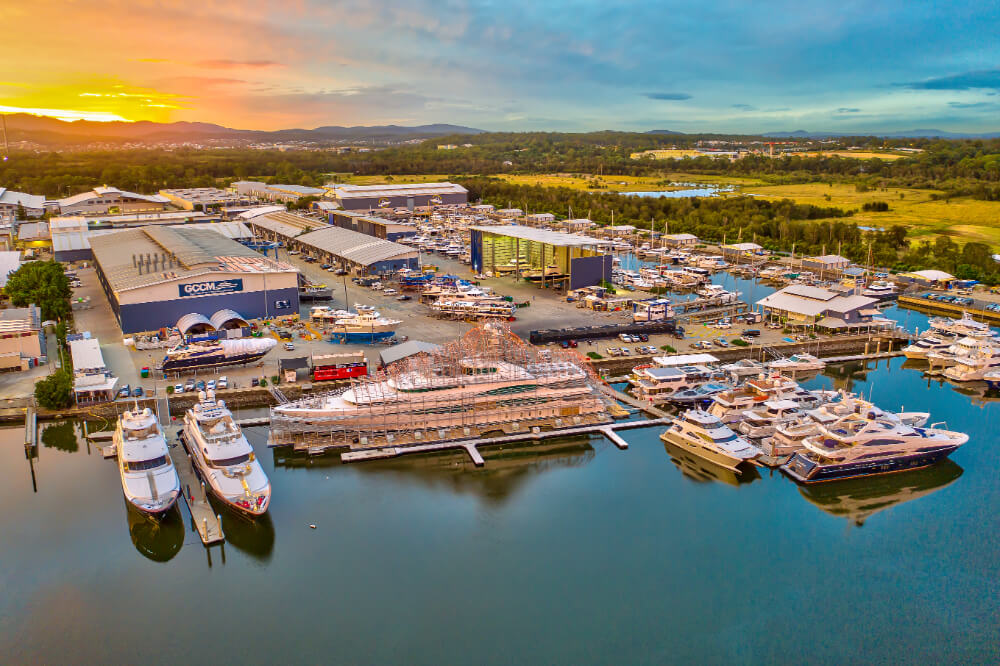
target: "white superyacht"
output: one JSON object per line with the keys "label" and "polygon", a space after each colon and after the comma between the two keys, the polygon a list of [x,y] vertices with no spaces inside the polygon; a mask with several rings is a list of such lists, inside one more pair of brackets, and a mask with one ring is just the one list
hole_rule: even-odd
{"label": "white superyacht", "polygon": [[740,463],[753,459],[760,455],[760,450],[738,435],[716,417],[702,410],[687,410],[675,419],[671,425],[660,436],[661,440],[669,442],[693,454],[711,462],[735,471]]}
{"label": "white superyacht", "polygon": [[268,478],[255,455],[253,449],[234,420],[230,411],[222,400],[216,400],[213,391],[199,392],[199,401],[185,413],[183,433],[184,442],[201,477],[210,491],[232,508],[251,516],[257,516],[266,512],[271,496],[271,488]]}
{"label": "white superyacht", "polygon": [[126,411],[119,417],[113,437],[124,495],[131,504],[144,513],[154,516],[162,515],[173,507],[180,493],[180,481],[170,457],[165,439],[157,421],[149,408]]}

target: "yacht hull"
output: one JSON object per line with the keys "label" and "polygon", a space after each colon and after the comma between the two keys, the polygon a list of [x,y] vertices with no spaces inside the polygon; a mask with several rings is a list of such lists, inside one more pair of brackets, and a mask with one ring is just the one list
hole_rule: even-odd
{"label": "yacht hull", "polygon": [[781,469],[790,477],[801,483],[812,483],[886,474],[905,471],[930,466],[945,458],[959,446],[947,445],[933,451],[921,452],[907,455],[837,464],[821,464],[811,460],[800,452],[795,454]]}
{"label": "yacht hull", "polygon": [[222,354],[209,354],[183,359],[172,359],[164,361],[161,369],[165,372],[172,372],[232,365],[243,365],[259,361],[269,350],[237,355],[228,357]]}
{"label": "yacht hull", "polygon": [[660,435],[661,440],[702,459],[730,470],[739,473],[738,465],[744,460],[723,453],[717,450],[711,449],[701,445],[697,445],[681,437],[676,437],[668,430]]}

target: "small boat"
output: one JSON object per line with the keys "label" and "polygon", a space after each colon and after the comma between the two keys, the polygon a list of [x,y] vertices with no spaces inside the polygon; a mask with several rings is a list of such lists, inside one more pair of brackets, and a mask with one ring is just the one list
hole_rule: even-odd
{"label": "small boat", "polygon": [[860,415],[851,415],[826,425],[819,425],[819,434],[803,440],[804,450],[796,453],[780,469],[801,484],[883,474],[926,467],[943,459],[968,441],[968,434],[933,427],[927,428],[914,428],[885,417],[870,419]]}
{"label": "small boat", "polygon": [[660,436],[661,440],[672,443],[684,450],[708,461],[737,472],[739,464],[758,457],[761,452],[742,437],[738,435],[725,425],[716,417],[704,411],[694,409],[683,412]]}
{"label": "small boat", "polygon": [[179,477],[169,454],[165,438],[155,417],[148,407],[141,410],[126,411],[119,417],[113,437],[124,495],[130,504],[148,515],[158,517],[172,508],[180,494]]}
{"label": "small boat", "polygon": [[670,402],[683,405],[689,405],[706,403],[710,402],[713,396],[723,391],[730,390],[732,387],[726,384],[709,382],[692,388],[683,390],[675,393],[669,398]]}
{"label": "small boat", "polygon": [[183,441],[201,478],[211,492],[230,507],[250,516],[259,516],[267,510],[271,496],[270,483],[251,446],[234,420],[224,401],[216,399],[213,391],[199,393],[199,401],[184,414]]}
{"label": "small boat", "polygon": [[773,361],[766,364],[769,370],[793,374],[804,372],[817,372],[825,368],[826,363],[815,356],[807,353],[798,353],[791,356]]}

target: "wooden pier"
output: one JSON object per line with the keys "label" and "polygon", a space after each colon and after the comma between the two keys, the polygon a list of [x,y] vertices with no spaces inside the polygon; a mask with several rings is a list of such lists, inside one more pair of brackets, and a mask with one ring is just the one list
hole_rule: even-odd
{"label": "wooden pier", "polygon": [[[169,447],[169,452],[179,478],[181,486],[181,491],[195,527],[204,545],[222,542],[225,538],[221,523],[221,516],[217,515],[208,500],[207,491],[204,485],[198,478],[189,455],[182,444],[175,444]],[[177,433],[177,428],[164,428],[165,436],[169,431],[173,436]]]}
{"label": "wooden pier", "polygon": [[615,431],[669,424],[673,420],[668,417],[614,424],[599,424],[544,431],[536,429],[529,432],[490,438],[481,438],[469,440],[456,440],[415,445],[375,448],[343,452],[340,461],[347,463],[386,459],[406,455],[462,449],[466,451],[476,466],[483,466],[485,462],[477,447],[494,446],[517,442],[587,434],[602,434],[620,449],[628,449],[628,443]]}

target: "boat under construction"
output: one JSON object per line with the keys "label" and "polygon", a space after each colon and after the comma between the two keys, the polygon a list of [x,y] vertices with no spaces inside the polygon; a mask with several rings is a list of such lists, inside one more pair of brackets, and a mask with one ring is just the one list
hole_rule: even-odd
{"label": "boat under construction", "polygon": [[577,352],[569,350],[538,349],[513,334],[504,322],[489,322],[478,327],[440,349],[395,363],[380,373],[353,381],[351,387],[290,402],[271,409],[271,446],[365,448],[392,447],[475,438],[492,432],[511,434],[528,432],[532,429],[555,430],[608,423],[612,421],[601,382]]}

